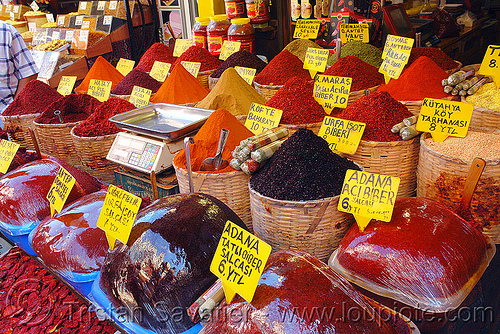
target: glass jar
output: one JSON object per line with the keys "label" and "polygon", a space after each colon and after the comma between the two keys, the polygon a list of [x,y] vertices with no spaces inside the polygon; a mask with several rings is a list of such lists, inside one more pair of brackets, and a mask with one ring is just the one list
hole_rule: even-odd
{"label": "glass jar", "polygon": [[210,18],[200,17],[196,17],[195,20],[196,22],[192,30],[193,34],[193,45],[198,46],[205,48],[207,48],[207,27],[210,22]]}
{"label": "glass jar", "polygon": [[245,0],[246,3],[247,15],[253,25],[262,25],[266,24],[271,18],[269,7],[269,0]]}
{"label": "glass jar", "polygon": [[221,14],[210,17],[210,22],[207,28],[207,36],[208,50],[212,55],[219,56],[224,40],[227,40],[227,34],[230,23],[227,15]]}
{"label": "glass jar", "polygon": [[250,22],[250,18],[238,18],[232,20],[228,32],[228,40],[233,41],[240,42],[241,44],[240,50],[245,50],[249,52],[254,53],[255,41],[255,31]]}
{"label": "glass jar", "polygon": [[225,7],[227,16],[231,19],[236,18],[241,18],[245,17],[245,1],[243,0],[225,0]]}

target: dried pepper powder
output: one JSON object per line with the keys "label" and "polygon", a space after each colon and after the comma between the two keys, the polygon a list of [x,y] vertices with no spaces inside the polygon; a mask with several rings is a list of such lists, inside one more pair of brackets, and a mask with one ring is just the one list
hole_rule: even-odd
{"label": "dried pepper powder", "polygon": [[64,123],[71,123],[81,121],[87,119],[101,104],[101,102],[95,98],[87,94],[70,94],[59,99],[48,106],[41,115],[36,118],[34,122],[41,124],[60,124],[59,117],[53,113],[57,110],[61,111],[60,115]]}
{"label": "dried pepper powder", "polygon": [[459,65],[458,63],[439,49],[432,47],[415,47],[417,48],[412,48],[410,56],[406,67],[408,67],[416,61],[420,56],[425,56],[431,59],[440,67],[445,71],[457,68]]}
{"label": "dried pepper powder", "polygon": [[119,95],[130,95],[132,92],[134,86],[137,86],[149,89],[155,94],[161,86],[163,84],[153,78],[148,74],[138,69],[134,69],[126,75],[123,80],[119,82],[117,86],[111,92],[112,94]]}
{"label": "dried pepper powder", "polygon": [[[220,65],[221,61],[212,55],[207,49],[197,46],[192,46],[184,52],[180,57],[178,57],[174,64],[175,65],[179,64],[183,61],[193,62],[197,62],[201,63],[201,66],[199,72],[203,72],[217,69]],[[172,71],[173,65],[171,69]]]}
{"label": "dried pepper powder", "polygon": [[313,97],[313,82],[307,81],[299,77],[293,77],[287,81],[266,104],[266,106],[282,110],[283,114],[280,123],[283,124],[306,124],[320,122],[322,121],[325,115],[324,109],[321,106]]}
{"label": "dried pepper powder", "polygon": [[132,103],[120,98],[110,98],[104,102],[84,121],[76,125],[73,130],[75,135],[82,137],[94,137],[108,135],[120,132],[121,130],[112,123],[109,118],[116,115],[136,108]]}
{"label": "dried pepper powder", "polygon": [[362,137],[362,140],[381,142],[397,141],[402,140],[400,136],[391,132],[391,128],[396,124],[401,122],[404,118],[413,116],[406,106],[396,100],[386,92],[379,92],[377,91],[367,96],[363,96],[350,105],[339,114],[334,116],[337,117],[367,124]]}
{"label": "dried pepper powder", "polygon": [[245,50],[242,50],[234,53],[230,56],[209,76],[215,78],[219,78],[226,69],[237,66],[242,67],[253,68],[257,70],[256,73],[260,73],[265,67],[266,63],[257,56],[256,55]]}
{"label": "dried pepper powder", "polygon": [[332,152],[326,141],[307,129],[300,129],[288,138],[265,165],[254,175],[250,179],[250,184],[253,189],[265,196],[280,200],[305,201],[331,197],[339,195],[345,178],[345,174],[348,169],[361,170],[358,166],[351,161]]}
{"label": "dried pepper powder", "polygon": [[55,89],[44,83],[38,80],[32,80],[25,85],[25,86],[18,95],[5,110],[2,115],[7,116],[24,115],[29,114],[42,113],[47,106],[48,105],[62,97]]}
{"label": "dried pepper powder", "polygon": [[351,92],[355,92],[377,86],[384,82],[384,78],[383,74],[379,73],[377,68],[369,64],[354,56],[345,56],[347,57],[342,57],[322,74],[326,75],[348,77],[352,78]]}
{"label": "dried pepper powder", "polygon": [[300,59],[285,49],[275,56],[264,69],[264,70],[257,75],[254,80],[257,83],[263,85],[283,85],[291,78],[295,76],[299,77],[305,80],[311,80],[311,76],[307,70],[303,69],[303,64]]}
{"label": "dried pepper powder", "polygon": [[135,69],[145,72],[150,72],[153,66],[155,61],[158,61],[167,63],[171,63],[171,64],[175,62],[177,58],[173,56],[173,51],[166,45],[162,43],[155,43],[144,53]]}
{"label": "dried pepper powder", "polygon": [[112,83],[111,89],[114,89],[119,82],[123,80],[124,76],[112,65],[103,57],[99,56],[83,80],[80,84],[73,90],[78,93],[87,93],[90,83],[92,79],[100,80],[111,81]]}
{"label": "dried pepper powder", "polygon": [[1,130],[0,131],[0,140],[8,140],[8,132]]}

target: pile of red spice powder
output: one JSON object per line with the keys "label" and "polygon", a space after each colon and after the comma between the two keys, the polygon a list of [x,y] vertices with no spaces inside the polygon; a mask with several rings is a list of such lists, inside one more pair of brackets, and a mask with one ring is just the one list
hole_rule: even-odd
{"label": "pile of red spice powder", "polygon": [[117,86],[111,91],[112,94],[119,95],[130,95],[132,91],[134,86],[138,86],[143,88],[150,89],[152,93],[156,93],[160,87],[161,87],[162,83],[156,80],[146,73],[137,69],[134,69],[126,75],[123,80],[119,82]]}
{"label": "pile of red spice powder", "polygon": [[303,69],[303,64],[301,60],[287,50],[284,49],[270,61],[268,65],[255,77],[254,81],[259,84],[264,85],[283,85],[291,78],[295,76],[310,81],[311,77],[307,70]]}
{"label": "pile of red spice powder", "polygon": [[425,98],[444,98],[451,95],[444,93],[441,81],[449,76],[447,73],[428,57],[422,56],[417,59],[411,66],[404,70],[398,79],[391,79],[389,83],[381,85],[377,91],[386,91],[394,98],[399,101],[419,101]]}
{"label": "pile of red spice powder", "polygon": [[78,122],[87,119],[101,104],[101,102],[95,98],[87,94],[70,94],[59,99],[51,104],[44,110],[42,114],[35,119],[35,122],[41,124],[61,124],[58,117],[53,113],[57,110],[61,111],[60,115],[64,123],[69,123]]}
{"label": "pile of red spice powder", "polygon": [[[220,65],[221,61],[212,55],[207,49],[197,46],[192,46],[184,52],[180,57],[178,57],[174,64],[175,65],[179,64],[183,61],[193,62],[197,62],[201,63],[201,68],[200,66],[199,72],[203,72],[217,69]],[[174,66],[172,66],[170,70],[172,71]]]}
{"label": "pile of red spice powder", "polygon": [[120,98],[110,98],[104,102],[84,121],[76,125],[73,130],[75,135],[82,137],[94,137],[108,135],[120,132],[121,130],[108,119],[113,116],[136,108],[132,103]]}
{"label": "pile of red spice powder", "polygon": [[173,56],[173,51],[166,45],[162,43],[155,43],[144,53],[135,69],[145,72],[150,72],[153,66],[155,61],[158,61],[167,63],[171,63],[171,64],[175,62],[177,58]]}
{"label": "pile of red spice powder", "polygon": [[48,105],[62,97],[55,89],[44,83],[38,80],[32,80],[25,85],[25,86],[18,95],[5,110],[2,115],[7,116],[24,115],[31,114],[42,113]]}
{"label": "pile of red spice powder", "polygon": [[321,106],[313,97],[313,82],[307,81],[299,77],[293,77],[286,82],[266,104],[266,106],[282,110],[283,112],[280,124],[306,124],[320,122],[322,121],[325,115],[324,109]]}
{"label": "pile of red spice powder", "polygon": [[377,91],[367,96],[363,96],[350,105],[340,113],[334,117],[365,123],[366,126],[361,140],[381,142],[400,141],[401,137],[397,134],[391,133],[391,128],[396,124],[401,122],[405,118],[413,116],[406,106],[394,99],[386,92],[379,92]]}
{"label": "pile of red spice powder", "polygon": [[351,92],[355,92],[377,86],[384,82],[384,78],[383,74],[379,73],[377,68],[354,56],[346,56],[342,57],[323,73],[325,75],[348,77],[352,78]]}
{"label": "pile of red spice powder", "polygon": [[432,47],[415,47],[417,48],[412,48],[410,56],[406,67],[408,67],[420,57],[425,56],[431,59],[440,67],[445,71],[456,68],[460,65],[454,60],[439,49]]}

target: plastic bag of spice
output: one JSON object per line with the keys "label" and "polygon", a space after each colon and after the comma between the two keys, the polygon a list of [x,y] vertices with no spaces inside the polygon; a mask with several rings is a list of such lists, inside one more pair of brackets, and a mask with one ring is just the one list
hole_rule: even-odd
{"label": "plastic bag of spice", "polygon": [[445,9],[441,9],[437,11],[432,15],[433,23],[433,28],[438,38],[442,38],[453,37],[458,36],[460,32],[460,27],[451,14],[444,10]]}

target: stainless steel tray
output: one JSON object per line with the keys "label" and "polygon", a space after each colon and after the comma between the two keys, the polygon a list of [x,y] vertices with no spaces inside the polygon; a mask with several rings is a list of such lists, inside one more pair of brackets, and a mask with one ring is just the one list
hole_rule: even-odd
{"label": "stainless steel tray", "polygon": [[157,103],[138,108],[109,118],[118,128],[168,141],[174,140],[192,132],[202,126],[213,110],[204,109],[164,103]]}

